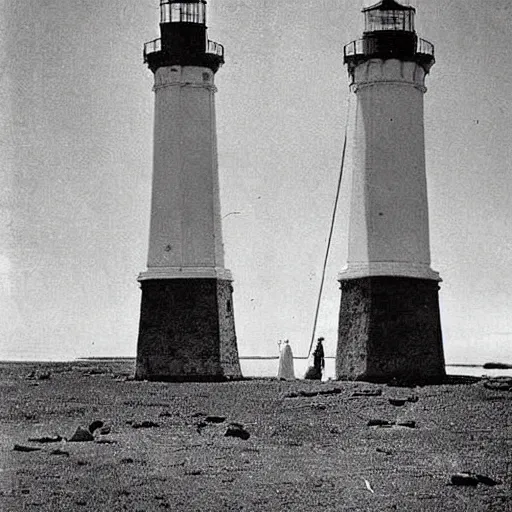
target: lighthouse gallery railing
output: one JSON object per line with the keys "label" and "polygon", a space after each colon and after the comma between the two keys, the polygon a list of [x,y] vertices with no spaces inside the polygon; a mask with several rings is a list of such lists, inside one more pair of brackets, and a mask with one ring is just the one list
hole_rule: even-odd
{"label": "lighthouse gallery railing", "polygon": [[[144,48],[143,52],[144,62],[147,63],[147,56],[154,53],[162,51],[162,46],[160,37],[144,44]],[[209,40],[207,42],[206,53],[224,57],[224,48],[222,44]]]}
{"label": "lighthouse gallery railing", "polygon": [[[362,56],[366,55],[367,53],[364,48],[364,40],[362,39],[352,41],[352,42],[344,46],[344,57],[352,57],[361,55]],[[428,55],[434,57],[434,45],[428,41],[418,37],[416,49],[416,54]]]}

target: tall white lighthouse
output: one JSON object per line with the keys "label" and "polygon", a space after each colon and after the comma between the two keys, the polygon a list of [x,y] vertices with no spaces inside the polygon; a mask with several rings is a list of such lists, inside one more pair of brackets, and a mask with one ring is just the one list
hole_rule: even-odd
{"label": "tall white lighthouse", "polygon": [[145,44],[144,60],[154,75],[155,110],[154,123],[153,174],[150,232],[147,270],[139,275],[142,292],[142,299],[137,354],[136,378],[152,380],[218,380],[241,377],[234,323],[231,274],[224,266],[220,208],[214,97],[215,93],[214,75],[224,62],[224,47],[207,39],[206,0],[160,0],[160,38]]}
{"label": "tall white lighthouse", "polygon": [[415,9],[392,0],[384,0],[363,10],[365,27],[362,39],[352,42],[344,48],[344,61],[347,66],[355,105],[351,110],[349,149],[352,175],[347,266],[340,272],[341,295],[336,368],[337,379],[387,381],[394,379],[421,382],[439,382],[445,375],[438,297],[440,277],[430,266],[429,232],[425,156],[423,98],[426,91],[425,78],[434,62],[434,48],[432,44],[417,37],[414,26]]}

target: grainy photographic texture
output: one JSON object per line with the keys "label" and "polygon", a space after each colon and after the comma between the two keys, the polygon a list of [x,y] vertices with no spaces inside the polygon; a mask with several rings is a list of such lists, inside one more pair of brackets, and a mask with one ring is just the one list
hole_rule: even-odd
{"label": "grainy photographic texture", "polygon": [[[512,357],[511,189],[512,71],[509,67],[512,9],[507,1],[386,0],[372,12],[373,1],[210,0],[205,11],[202,2],[21,0],[0,2],[0,361],[0,510],[175,510],[179,511],[360,510],[509,510],[512,486],[510,446]],[[146,53],[157,57],[160,15],[166,23],[207,24],[209,44],[194,36],[193,68],[158,73],[159,59],[143,62],[143,43],[152,41]],[[324,336],[325,364],[323,380],[305,381],[310,344]],[[278,340],[287,339],[293,351],[295,380],[278,381]],[[166,99],[179,81],[185,108],[179,120]],[[196,286],[170,286],[175,270],[187,266]],[[199,48],[208,58],[196,60]]]}

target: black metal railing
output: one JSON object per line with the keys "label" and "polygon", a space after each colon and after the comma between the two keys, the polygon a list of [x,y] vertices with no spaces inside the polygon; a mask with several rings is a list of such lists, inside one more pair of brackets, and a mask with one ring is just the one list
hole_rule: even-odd
{"label": "black metal railing", "polygon": [[[364,39],[359,39],[352,42],[344,46],[344,58],[356,57],[360,56],[363,57],[369,53],[365,50]],[[424,55],[434,57],[434,45],[428,41],[420,38],[418,38],[417,41],[415,54]]]}
{"label": "black metal railing", "polygon": [[147,56],[150,54],[155,53],[161,51],[161,39],[159,38],[148,42],[144,44],[143,57],[144,55],[144,62],[148,61],[147,60]]}
{"label": "black metal railing", "polygon": [[434,57],[434,45],[430,42],[426,40],[419,38],[418,37],[416,52],[418,54],[428,55]]}
{"label": "black metal railing", "polygon": [[223,58],[224,56],[224,47],[222,44],[209,40],[207,42],[207,53],[211,54],[216,55]]}
{"label": "black metal railing", "polygon": [[[161,38],[153,40],[144,44],[143,56],[145,64],[149,55],[162,51],[162,47]],[[206,54],[215,55],[219,57],[224,58],[224,47],[222,44],[209,40],[208,39],[205,51]]]}
{"label": "black metal railing", "polygon": [[344,57],[352,57],[358,55],[364,55],[363,44],[363,39],[358,39],[360,40],[355,40],[351,42],[344,46]]}

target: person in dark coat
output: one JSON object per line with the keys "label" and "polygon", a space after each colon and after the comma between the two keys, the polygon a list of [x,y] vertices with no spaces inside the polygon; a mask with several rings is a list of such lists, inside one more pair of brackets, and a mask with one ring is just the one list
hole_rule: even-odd
{"label": "person in dark coat", "polygon": [[305,379],[310,380],[321,380],[322,378],[323,371],[325,367],[325,359],[324,355],[323,342],[324,338],[320,337],[317,341],[315,348],[310,357],[311,361],[305,375]]}

